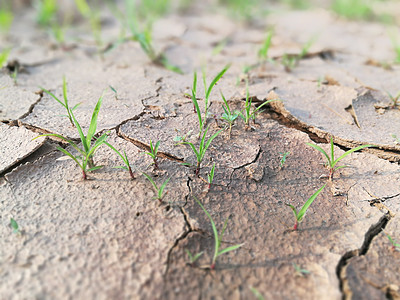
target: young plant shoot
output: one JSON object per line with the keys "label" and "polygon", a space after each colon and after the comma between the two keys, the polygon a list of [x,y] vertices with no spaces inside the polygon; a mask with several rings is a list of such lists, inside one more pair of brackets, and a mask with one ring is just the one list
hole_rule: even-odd
{"label": "young plant shoot", "polygon": [[339,169],[347,167],[348,166],[340,166],[336,167],[336,164],[345,157],[353,152],[369,147],[374,147],[374,145],[362,145],[351,149],[347,151],[342,155],[339,158],[335,159],[334,154],[334,148],[333,139],[331,135],[330,144],[330,155],[328,155],[320,146],[313,144],[309,143],[305,143],[308,145],[312,147],[323,154],[326,158],[327,159],[327,163],[326,164],[329,169],[329,174],[328,176],[329,180],[332,180],[335,171]]}
{"label": "young plant shoot", "polygon": [[63,76],[63,100],[65,101],[62,101],[52,93],[48,90],[44,88],[40,87],[44,92],[50,96],[59,103],[66,109],[67,113],[67,115],[64,115],[62,116],[66,116],[69,120],[72,126],[75,127],[74,121],[72,117],[72,113],[81,103],[76,104],[74,107],[70,108],[69,105],[67,95],[67,85],[65,76]]}
{"label": "young plant shoot", "polygon": [[280,160],[280,164],[281,168],[283,168],[286,161],[288,155],[290,155],[290,152],[279,152],[280,156],[281,156]]}
{"label": "young plant shoot", "polygon": [[145,154],[149,155],[153,160],[154,168],[157,169],[158,169],[158,161],[157,163],[158,158],[157,156],[158,150],[160,143],[160,141],[157,141],[155,145],[153,146],[152,140],[150,140],[150,152],[145,152]]}
{"label": "young plant shoot", "polygon": [[53,136],[61,139],[65,141],[73,147],[79,154],[75,156],[71,153],[65,149],[58,146],[57,145],[57,149],[62,152],[76,162],[77,165],[81,168],[82,172],[83,179],[86,180],[87,178],[87,173],[101,168],[103,166],[95,166],[93,162],[93,156],[96,150],[103,144],[104,144],[107,138],[107,134],[105,133],[95,140],[95,141],[92,145],[92,138],[93,138],[97,128],[97,120],[104,94],[99,98],[97,103],[93,112],[90,124],[87,135],[85,136],[80,125],[76,119],[73,113],[72,109],[69,109],[69,113],[71,116],[75,126],[77,129],[83,146],[83,150],[74,142],[58,134],[44,134],[39,136],[33,139],[45,136]]}
{"label": "young plant shoot", "polygon": [[239,114],[239,113],[235,111],[233,114],[232,112],[227,101],[221,91],[221,95],[223,99],[225,105],[222,105],[224,112],[221,117],[227,124],[229,129],[228,134],[230,140],[232,127],[236,119],[238,118]]}
{"label": "young plant shoot", "polygon": [[114,168],[120,168],[124,169],[128,171],[132,180],[136,178],[135,177],[133,173],[132,168],[129,161],[126,153],[124,149],[124,153],[122,156],[122,153],[117,150],[117,149],[107,142],[103,142],[117,154],[120,156],[123,161],[125,165],[126,166],[118,166]]}
{"label": "young plant shoot", "polygon": [[260,109],[267,104],[273,101],[277,101],[280,99],[274,99],[268,100],[264,102],[256,108],[252,110],[251,108],[252,104],[252,100],[250,99],[249,94],[248,87],[246,90],[246,95],[245,108],[241,111],[237,111],[238,115],[241,117],[244,122],[246,126],[246,130],[250,128],[250,120],[253,120],[254,124],[256,121],[257,114],[261,112]]}
{"label": "young plant shoot", "polygon": [[195,71],[194,76],[191,99],[193,103],[195,112],[197,113],[199,122],[199,138],[202,134],[207,121],[208,115],[208,111],[211,105],[211,101],[210,99],[211,93],[213,88],[225,73],[229,69],[230,65],[226,65],[224,69],[217,74],[212,81],[208,87],[206,81],[206,76],[203,68],[203,81],[205,92],[205,103],[204,116],[202,116],[201,111],[198,104],[197,97],[197,74]]}
{"label": "young plant shoot", "polygon": [[389,240],[392,246],[391,247],[392,250],[395,251],[399,251],[400,253],[400,244],[395,242],[393,239],[388,233],[384,232],[387,237]]}
{"label": "young plant shoot", "polygon": [[13,233],[18,234],[19,232],[19,226],[17,222],[12,218],[10,218],[10,225],[13,231]]}
{"label": "young plant shoot", "polygon": [[189,142],[184,142],[181,144],[187,144],[191,147],[193,151],[196,156],[197,161],[196,170],[195,172],[197,177],[199,174],[200,168],[206,152],[211,143],[219,134],[222,130],[221,130],[217,132],[213,135],[206,141],[206,135],[209,128],[210,127],[207,127],[202,136],[198,150],[196,149],[193,143]]}
{"label": "young plant shoot", "polygon": [[292,205],[288,203],[286,205],[290,207],[292,210],[294,214],[295,218],[295,223],[293,229],[293,230],[297,230],[298,228],[298,224],[303,220],[306,213],[309,207],[313,202],[326,185],[326,184],[323,186],[309,198],[300,210],[301,211],[297,212],[296,208]]}
{"label": "young plant shoot", "polygon": [[271,43],[271,41],[273,33],[271,30],[268,33],[266,38],[261,48],[259,49],[258,54],[259,59],[263,62],[268,61],[268,53]]}
{"label": "young plant shoot", "polygon": [[154,180],[153,181],[152,177],[147,174],[143,172],[142,173],[151,183],[157,195],[158,196],[152,197],[155,199],[159,200],[160,204],[161,203],[163,198],[168,192],[167,191],[164,195],[164,190],[166,186],[170,179],[171,178],[168,178],[164,181],[160,187],[158,187]]}
{"label": "young plant shoot", "polygon": [[215,167],[215,163],[213,163],[213,165],[211,169],[209,174],[207,174],[208,189],[212,188],[211,187],[212,182],[213,182]]}
{"label": "young plant shoot", "polygon": [[193,267],[195,263],[200,257],[203,253],[203,251],[200,252],[196,254],[192,254],[188,249],[185,249],[186,252],[189,258],[189,265]]}
{"label": "young plant shoot", "polygon": [[225,220],[221,233],[219,234],[216,227],[215,223],[212,218],[211,216],[201,203],[195,196],[194,198],[195,200],[199,205],[205,213],[209,219],[211,224],[214,236],[215,245],[214,248],[214,254],[210,267],[211,270],[214,270],[216,265],[217,258],[221,255],[228,252],[233,251],[243,246],[243,243],[241,244],[234,245],[221,250],[221,242],[223,238],[224,233],[227,227],[228,218]]}

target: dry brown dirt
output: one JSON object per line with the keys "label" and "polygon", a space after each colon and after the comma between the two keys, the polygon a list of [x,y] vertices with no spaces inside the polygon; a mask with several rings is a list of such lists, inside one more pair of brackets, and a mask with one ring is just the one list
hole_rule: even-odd
{"label": "dry brown dirt", "polygon": [[[198,3],[184,13],[171,13],[157,20],[153,27],[154,45],[185,73],[178,74],[151,63],[136,41],[126,41],[111,51],[100,54],[84,22],[79,20],[67,31],[65,47],[58,46],[44,30],[35,25],[35,12],[21,1],[10,33],[2,35],[0,50],[12,47],[9,63],[0,72],[0,299],[400,299],[400,252],[392,248],[387,235],[400,244],[399,202],[400,147],[392,135],[399,135],[400,112],[398,108],[377,108],[391,103],[387,92],[395,96],[400,89],[400,66],[392,63],[390,69],[382,67],[396,58],[385,24],[375,22],[348,21],[325,9],[316,7],[303,11],[292,11],[273,2],[274,12],[248,23],[229,17],[226,8],[207,7]],[[40,89],[45,88],[62,98],[62,78],[65,74],[68,85],[68,97],[71,105],[82,103],[74,112],[84,131],[88,130],[93,108],[105,89],[104,98],[98,119],[97,136],[107,132],[107,141],[120,151],[126,151],[137,179],[131,180],[127,172],[113,167],[122,165],[121,158],[104,145],[95,153],[94,162],[104,168],[88,174],[89,180],[82,180],[80,170],[72,160],[65,160],[56,145],[74,151],[67,143],[53,137],[33,139],[42,133],[56,133],[78,143],[79,134],[66,117],[64,108]],[[207,138],[221,130],[206,152],[199,176],[195,174],[196,157],[189,145],[177,144],[174,138],[190,133],[186,140],[198,145],[198,120],[190,98],[194,70],[198,72],[198,101],[203,110],[205,96],[201,75],[204,66],[208,84],[227,63],[232,65],[212,91]],[[238,118],[230,136],[220,118],[223,112],[221,90],[233,110],[243,110],[246,97],[246,80],[254,108],[269,99],[281,99],[266,106],[249,128]],[[354,146],[372,144],[377,147],[348,155],[338,164],[349,166],[336,171],[332,180],[328,180],[323,155],[305,143],[316,143],[327,151],[329,138],[333,138],[336,158]],[[214,270],[210,269],[215,243],[210,220],[194,199],[201,201],[220,231],[228,219],[221,247],[242,243],[242,247],[219,257]],[[118,39],[121,25],[105,7],[102,16],[104,46]],[[292,230],[294,219],[287,202],[299,209],[312,194],[326,183],[325,188],[310,207],[298,230]],[[296,56],[309,38],[316,38],[308,52],[289,73],[280,62],[285,52]],[[256,55],[272,25],[274,30],[269,56],[275,62],[261,62]],[[158,185],[170,177],[162,203],[154,199],[155,191],[141,172],[149,173]],[[150,141],[160,141],[158,157],[159,170],[155,170],[148,154]],[[215,162],[215,177],[210,189],[205,181]],[[187,249],[192,253],[204,253],[194,264],[190,264]],[[20,67],[16,81],[11,78],[11,61]],[[15,233],[10,225],[10,217],[19,223],[19,232]],[[280,162],[283,152],[290,152],[283,167]],[[394,4],[391,13],[398,18],[400,8]],[[221,52],[212,52],[219,43],[224,43]],[[308,271],[306,275],[296,271],[296,266]],[[119,91],[116,98],[109,85]],[[247,66],[253,66],[247,73],[242,70]]]}

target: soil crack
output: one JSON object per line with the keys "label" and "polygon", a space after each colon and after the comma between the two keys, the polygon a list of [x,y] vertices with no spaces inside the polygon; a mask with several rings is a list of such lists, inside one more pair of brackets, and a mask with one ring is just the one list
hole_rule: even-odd
{"label": "soil crack", "polygon": [[342,294],[342,299],[351,299],[352,293],[351,289],[348,285],[346,274],[346,269],[351,259],[355,257],[360,256],[366,255],[371,245],[374,238],[381,232],[385,229],[390,220],[394,217],[390,212],[386,212],[379,220],[376,224],[371,225],[365,235],[363,243],[359,249],[349,251],[344,254],[341,258],[336,268],[336,274],[339,280],[339,287]]}

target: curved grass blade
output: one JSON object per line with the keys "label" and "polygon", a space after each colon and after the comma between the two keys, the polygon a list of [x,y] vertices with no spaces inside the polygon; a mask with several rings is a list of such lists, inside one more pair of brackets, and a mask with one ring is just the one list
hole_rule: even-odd
{"label": "curved grass blade", "polygon": [[326,184],[323,186],[308,199],[299,212],[298,211],[297,218],[298,222],[301,222],[303,219],[307,210],[309,207],[313,202],[319,194],[324,188],[326,185]]}
{"label": "curved grass blade", "polygon": [[353,152],[360,150],[364,148],[371,147],[376,147],[373,145],[363,145],[356,147],[350,150],[349,150],[342,155],[334,161],[333,162],[332,167],[334,167],[337,163],[338,162],[345,157]]}

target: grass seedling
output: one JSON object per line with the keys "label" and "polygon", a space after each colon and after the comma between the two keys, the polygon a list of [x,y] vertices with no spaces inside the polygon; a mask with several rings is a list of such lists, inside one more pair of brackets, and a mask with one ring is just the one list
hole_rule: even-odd
{"label": "grass seedling", "polygon": [[0,52],[0,68],[1,68],[7,63],[8,57],[11,51],[11,49],[6,49]]}
{"label": "grass seedling", "polygon": [[202,251],[198,253],[193,255],[188,249],[185,249],[186,252],[189,258],[189,265],[193,267],[195,263],[200,257],[203,253],[203,251]]}
{"label": "grass seedling", "polygon": [[116,89],[110,85],[109,86],[110,90],[114,93],[114,96],[115,100],[118,100],[118,93]]}
{"label": "grass seedling", "polygon": [[252,100],[250,99],[249,94],[248,87],[246,91],[246,95],[245,108],[241,111],[236,111],[243,120],[246,126],[246,130],[250,128],[250,120],[253,120],[254,124],[256,121],[257,114],[261,112],[260,109],[267,104],[273,101],[277,101],[280,99],[272,99],[264,102],[259,106],[256,108],[252,110],[251,108],[252,104]]}
{"label": "grass seedling", "polygon": [[294,274],[295,276],[304,277],[306,275],[310,274],[311,272],[309,270],[303,269],[298,265],[295,263],[293,263],[293,266],[295,270],[295,274]]}
{"label": "grass seedling", "polygon": [[234,245],[221,250],[221,242],[223,238],[224,233],[227,227],[228,218],[225,220],[221,233],[219,234],[216,227],[215,223],[212,218],[211,216],[198,199],[194,197],[195,200],[199,205],[205,213],[209,219],[210,220],[214,236],[215,245],[214,248],[214,254],[210,267],[211,270],[214,270],[216,265],[217,258],[221,255],[228,252],[233,251],[243,246],[243,243],[241,244]]}
{"label": "grass seedling", "polygon": [[334,172],[339,169],[347,167],[346,165],[342,166],[335,167],[338,162],[353,152],[369,147],[374,147],[374,145],[362,145],[351,149],[347,151],[342,155],[339,158],[335,159],[334,154],[334,148],[333,139],[331,136],[330,143],[330,155],[327,154],[322,148],[317,145],[309,143],[305,143],[308,145],[312,147],[320,152],[326,157],[327,161],[326,165],[329,169],[329,174],[328,176],[329,180],[332,180]]}
{"label": "grass seedling", "polygon": [[259,59],[264,62],[268,60],[268,53],[271,43],[271,41],[273,33],[271,30],[267,33],[267,36],[261,48],[259,49],[258,54]]}
{"label": "grass seedling", "polygon": [[67,113],[68,114],[63,116],[66,116],[68,118],[72,126],[75,127],[75,123],[72,116],[72,113],[81,103],[76,104],[74,107],[70,108],[69,105],[67,95],[67,85],[66,80],[64,75],[63,80],[63,101],[62,101],[52,93],[48,90],[44,88],[40,87],[43,91],[49,95],[55,100],[59,103],[66,109]]}
{"label": "grass seedling", "polygon": [[[186,134],[182,135],[179,135],[175,136],[173,140],[178,143],[175,144],[175,146],[176,146],[183,143],[184,142],[186,142],[186,140],[191,134],[193,130],[188,131]],[[179,134],[180,129],[175,129],[175,131]]]}
{"label": "grass seedling", "polygon": [[196,156],[197,161],[196,170],[195,172],[197,177],[199,175],[200,167],[205,155],[206,151],[210,145],[213,140],[218,136],[221,131],[221,130],[217,132],[213,135],[206,141],[206,135],[209,128],[210,127],[207,127],[202,136],[198,150],[196,149],[193,143],[189,142],[185,142],[182,144],[188,144],[192,149]]}
{"label": "grass seedling", "polygon": [[290,152],[279,152],[280,156],[281,156],[280,163],[281,168],[283,168],[284,165],[286,161],[288,155],[290,155]]}
{"label": "grass seedling", "polygon": [[12,218],[10,218],[10,225],[13,231],[13,233],[18,234],[19,232],[19,226],[17,222]]}
{"label": "grass seedling", "polygon": [[395,242],[391,236],[385,232],[384,232],[387,237],[392,245],[391,248],[394,251],[400,251],[400,244]]}
{"label": "grass seedling", "polygon": [[147,174],[143,172],[142,173],[152,184],[157,195],[158,196],[152,197],[155,199],[159,200],[160,204],[161,203],[163,198],[168,192],[167,191],[164,195],[164,190],[166,186],[170,179],[171,178],[166,179],[162,184],[160,187],[158,187],[152,178]]}
{"label": "grass seedling", "polygon": [[191,97],[194,107],[194,109],[198,116],[199,124],[199,137],[201,136],[207,121],[208,113],[209,108],[211,104],[210,96],[213,88],[225,73],[229,69],[230,65],[227,65],[216,75],[208,87],[206,81],[206,77],[204,69],[202,73],[203,77],[203,81],[205,92],[205,102],[204,117],[202,116],[201,111],[198,104],[197,97],[197,74],[195,71],[194,76],[192,91],[192,95]]}
{"label": "grass seedling", "polygon": [[250,287],[251,290],[254,295],[257,299],[258,300],[265,300],[265,299],[261,293],[255,288],[254,287]]}
{"label": "grass seedling", "polygon": [[153,146],[152,140],[150,140],[150,152],[145,152],[145,154],[149,155],[153,160],[154,168],[157,169],[158,169],[157,156],[158,150],[160,143],[160,141],[157,141],[155,145]]}
{"label": "grass seedling", "polygon": [[211,185],[213,181],[215,169],[215,163],[213,163],[213,165],[211,169],[209,174],[207,174],[207,181],[209,185],[208,184],[208,189],[212,188],[211,187]]}
{"label": "grass seedling", "polygon": [[12,12],[10,10],[4,9],[0,9],[0,31],[7,33],[9,30],[12,24],[13,20],[14,17]]}
{"label": "grass seedling", "polygon": [[232,113],[232,112],[227,101],[221,91],[221,95],[223,99],[225,105],[222,105],[224,112],[221,117],[227,124],[229,129],[228,134],[229,134],[229,138],[231,137],[231,133],[232,127],[235,121],[238,118],[239,114],[240,113],[236,112]]}
{"label": "grass seedling", "polygon": [[117,149],[107,142],[105,141],[104,143],[116,153],[120,156],[123,161],[125,165],[126,166],[118,166],[114,168],[120,168],[124,169],[128,171],[132,180],[136,178],[135,177],[133,173],[132,168],[129,161],[126,153],[124,149],[124,153],[122,156],[122,153],[117,150]]}
{"label": "grass seedling", "polygon": [[100,15],[99,11],[94,10],[91,8],[86,0],[74,0],[77,8],[80,14],[89,21],[94,39],[98,47],[102,46],[101,28],[101,24]]}
{"label": "grass seedling", "polygon": [[303,220],[306,213],[309,207],[313,202],[326,185],[326,184],[323,186],[309,198],[300,210],[301,211],[297,212],[296,208],[292,205],[288,203],[286,205],[290,207],[292,210],[294,214],[295,218],[295,223],[293,229],[293,230],[297,230],[298,228],[298,224]]}
{"label": "grass seedling", "polygon": [[304,44],[299,54],[295,55],[286,53],[282,56],[281,63],[285,68],[285,72],[290,72],[296,67],[300,60],[306,56],[313,43],[315,42],[315,37],[314,37]]}
{"label": "grass seedling", "polygon": [[37,15],[36,19],[38,24],[45,27],[50,26],[50,25],[54,19],[57,11],[57,0],[38,0],[36,5]]}
{"label": "grass seedling", "polygon": [[395,108],[398,107],[399,103],[398,102],[400,98],[400,92],[397,93],[396,96],[392,96],[388,91],[387,93],[388,95],[391,101],[392,101],[391,108]]}
{"label": "grass seedling", "polygon": [[93,112],[90,124],[87,135],[85,136],[80,125],[76,119],[71,108],[69,112],[79,133],[83,149],[79,148],[74,142],[58,134],[44,134],[37,137],[35,139],[40,137],[47,136],[53,136],[61,139],[65,141],[78,151],[79,155],[76,156],[71,153],[63,148],[57,146],[57,149],[62,152],[73,160],[81,168],[82,172],[83,179],[86,180],[87,178],[87,173],[101,168],[103,166],[95,166],[93,162],[93,156],[96,150],[103,144],[104,144],[107,138],[107,134],[105,133],[95,140],[92,146],[92,138],[93,138],[97,128],[97,120],[104,94],[99,98],[97,103]]}

